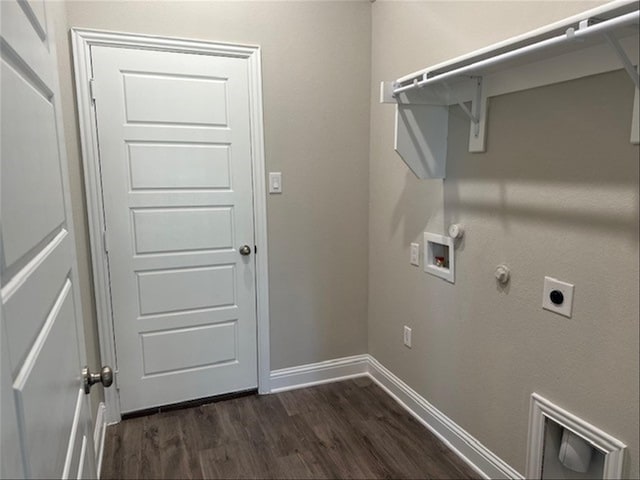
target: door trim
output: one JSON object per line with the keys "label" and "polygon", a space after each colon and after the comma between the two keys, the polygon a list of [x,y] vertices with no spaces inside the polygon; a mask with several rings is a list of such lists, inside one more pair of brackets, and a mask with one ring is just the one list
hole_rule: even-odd
{"label": "door trim", "polygon": [[[269,299],[265,167],[263,125],[261,62],[261,51],[259,46],[232,44],[158,36],[144,35],[76,28],[71,28],[72,38],[77,102],[86,194],[94,288],[95,292],[100,351],[102,363],[117,366],[109,287],[109,280],[103,232],[105,231],[96,121],[91,94],[90,80],[92,76],[91,46],[99,46],[144,49],[183,53],[214,55],[247,59],[249,83],[249,111],[250,120],[255,244],[259,249],[255,257],[256,267],[256,304],[257,326],[258,393],[270,393]],[[121,417],[116,377],[116,388],[105,389],[106,423],[120,422]]]}

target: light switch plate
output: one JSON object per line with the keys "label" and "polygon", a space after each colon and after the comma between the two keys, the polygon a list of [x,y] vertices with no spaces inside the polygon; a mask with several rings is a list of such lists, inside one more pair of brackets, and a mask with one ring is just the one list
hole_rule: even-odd
{"label": "light switch plate", "polygon": [[[574,285],[556,279],[551,277],[545,277],[544,279],[542,307],[545,309],[564,316],[571,318],[572,314],[572,309]],[[563,299],[562,303],[556,305],[551,299],[551,293],[556,290],[562,293]]]}
{"label": "light switch plate", "polygon": [[269,193],[274,194],[278,194],[282,193],[282,176],[281,172],[269,172]]}
{"label": "light switch plate", "polygon": [[420,264],[420,245],[417,243],[411,243],[410,246],[410,262],[412,265],[419,266]]}
{"label": "light switch plate", "polygon": [[411,348],[412,346],[412,330],[409,326],[404,326],[403,333],[403,342],[406,347]]}

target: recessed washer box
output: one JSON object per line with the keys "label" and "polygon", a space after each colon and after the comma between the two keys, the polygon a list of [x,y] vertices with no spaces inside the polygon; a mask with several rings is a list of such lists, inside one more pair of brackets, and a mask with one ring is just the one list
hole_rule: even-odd
{"label": "recessed washer box", "polygon": [[452,238],[437,234],[424,232],[424,272],[440,277],[451,283],[455,283],[455,262],[454,243]]}

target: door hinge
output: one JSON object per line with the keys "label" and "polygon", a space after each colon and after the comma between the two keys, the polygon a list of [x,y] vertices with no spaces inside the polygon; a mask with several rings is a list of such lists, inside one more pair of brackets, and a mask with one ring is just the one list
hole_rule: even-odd
{"label": "door hinge", "polygon": [[95,102],[96,99],[95,94],[95,80],[92,78],[90,78],[89,81],[89,89],[90,97],[93,102]]}
{"label": "door hinge", "polygon": [[107,233],[105,229],[103,232],[103,245],[105,253],[108,253],[109,251],[107,239]]}

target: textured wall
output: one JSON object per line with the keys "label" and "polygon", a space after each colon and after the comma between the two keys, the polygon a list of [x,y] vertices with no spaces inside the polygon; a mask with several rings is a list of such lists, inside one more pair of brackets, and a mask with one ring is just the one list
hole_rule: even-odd
{"label": "textured wall", "polygon": [[[69,26],[260,45],[262,50],[265,141],[267,171],[282,171],[284,194],[268,197],[271,324],[271,368],[275,369],[366,352],[369,107],[370,53],[370,4],[366,2],[162,2],[74,2],[67,2],[67,22]],[[80,261],[83,276],[89,279],[85,209],[81,182],[77,124],[71,92],[71,73],[68,61],[61,62],[69,152]],[[87,280],[84,293],[88,338],[95,336],[95,318],[91,310],[91,287]],[[95,358],[95,342],[89,342],[90,358]],[[359,89],[346,88],[347,82],[364,86]]]}
{"label": "textured wall", "polygon": [[[468,154],[469,122],[458,108],[451,108],[447,180],[416,180],[393,150],[393,106],[371,103],[369,352],[427,399],[521,473],[525,469],[529,395],[535,391],[629,444],[625,476],[638,478],[638,260],[638,147],[629,143],[633,85],[624,72],[618,72],[492,98],[486,154]],[[380,81],[390,79],[595,6],[584,2],[378,2],[373,5],[372,92],[376,92]],[[454,221],[466,225],[465,237],[457,251],[455,286],[409,265],[409,242],[422,242],[422,231],[441,233]],[[569,319],[541,310],[542,282],[545,274],[576,283],[573,318]],[[501,291],[492,277],[495,266],[504,261],[512,268],[511,286]],[[402,346],[402,325],[413,328],[413,349]]]}

